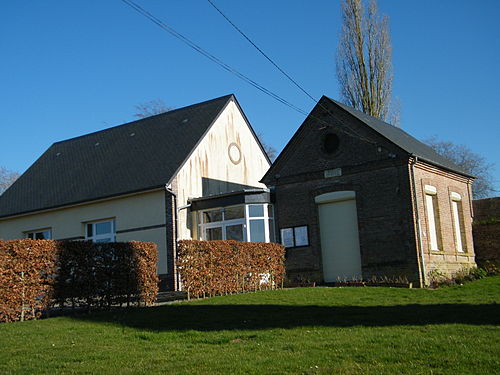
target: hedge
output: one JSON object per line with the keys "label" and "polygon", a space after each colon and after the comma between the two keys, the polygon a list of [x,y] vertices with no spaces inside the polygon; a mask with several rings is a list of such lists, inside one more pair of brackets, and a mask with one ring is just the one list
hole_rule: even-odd
{"label": "hedge", "polygon": [[57,251],[57,244],[53,241],[27,240],[7,241],[0,240],[0,321],[9,321],[34,319],[49,305],[53,290],[54,280],[54,275],[56,268],[55,255]]}
{"label": "hedge", "polygon": [[223,241],[212,241],[180,240],[178,249],[177,269],[181,279],[182,287],[188,294],[188,298],[193,297],[202,297],[275,288],[281,286],[285,277],[284,256],[284,246],[274,243]]}
{"label": "hedge", "polygon": [[117,243],[94,243],[87,241],[57,241],[24,239],[24,240],[0,241],[0,321],[12,321],[38,318],[43,310],[47,311],[55,304],[62,308],[69,303],[72,307],[82,307],[88,309],[132,302],[150,304],[155,301],[158,290],[158,278],[156,270],[157,258],[157,249],[154,243],[139,242]]}

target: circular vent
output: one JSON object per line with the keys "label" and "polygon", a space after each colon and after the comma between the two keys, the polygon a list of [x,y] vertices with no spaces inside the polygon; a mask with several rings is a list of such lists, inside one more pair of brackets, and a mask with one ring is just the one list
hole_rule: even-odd
{"label": "circular vent", "polygon": [[327,154],[327,155],[331,155],[335,153],[338,149],[339,145],[339,139],[337,135],[332,133],[328,133],[324,135],[323,140],[322,149],[323,147],[323,152]]}
{"label": "circular vent", "polygon": [[241,152],[240,147],[234,142],[230,144],[228,148],[228,154],[230,159],[232,163],[236,165],[240,163],[241,159]]}

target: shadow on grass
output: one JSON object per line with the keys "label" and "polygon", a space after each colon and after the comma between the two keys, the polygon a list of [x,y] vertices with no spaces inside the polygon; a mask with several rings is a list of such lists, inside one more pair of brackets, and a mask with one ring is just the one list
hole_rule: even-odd
{"label": "shadow on grass", "polygon": [[500,325],[500,304],[482,304],[478,305],[456,304],[377,306],[360,307],[356,306],[296,306],[274,305],[186,305],[182,304],[148,308],[139,308],[102,313],[74,316],[73,319],[98,322],[108,322],[135,328],[156,331],[172,331],[193,330],[206,331],[229,330],[247,330],[281,328],[292,328],[302,326],[326,326],[337,327],[366,326],[370,327],[412,325],[445,324]]}

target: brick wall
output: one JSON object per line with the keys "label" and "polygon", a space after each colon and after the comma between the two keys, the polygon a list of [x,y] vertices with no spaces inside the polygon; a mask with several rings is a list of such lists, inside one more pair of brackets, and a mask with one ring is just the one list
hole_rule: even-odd
{"label": "brick wall", "polygon": [[318,207],[313,198],[327,192],[350,190],[356,192],[356,200],[363,279],[369,279],[374,276],[381,277],[385,276],[393,278],[406,277],[409,281],[418,282],[418,263],[411,217],[411,201],[408,191],[408,181],[405,166],[395,166],[376,169],[371,168],[364,172],[328,179],[317,179],[276,186],[276,208],[279,228],[308,225],[310,246],[293,248],[287,251],[286,267],[289,279],[306,279],[322,282],[322,269]]}
{"label": "brick wall", "polygon": [[477,265],[481,267],[486,266],[488,261],[500,265],[500,197],[492,198],[476,200],[473,201],[474,214],[473,233]]}
{"label": "brick wall", "polygon": [[[265,178],[266,185],[275,187],[276,197],[275,209],[278,228],[308,225],[310,246],[288,249],[286,261],[287,275],[290,280],[323,282],[318,206],[314,201],[315,197],[324,193],[349,190],[355,191],[363,278],[368,279],[374,276],[395,278],[404,277],[413,282],[419,282],[419,270],[413,216],[407,153],[385,139],[353,117],[333,107],[327,117],[318,112],[306,120],[282,154],[273,169],[277,174]],[[322,150],[322,142],[326,133],[335,133],[339,139],[339,150],[330,156]],[[340,176],[326,178],[325,171],[341,168]]]}
{"label": "brick wall", "polygon": [[[415,166],[415,174],[418,211],[420,221],[421,235],[426,271],[438,270],[446,274],[450,275],[466,267],[475,266],[475,259],[472,231],[472,209],[470,185],[465,177],[439,169],[419,161]],[[429,225],[425,197],[425,185],[430,185],[436,188],[437,217],[435,218],[438,231],[438,244],[439,250],[432,250],[430,244]],[[457,251],[455,230],[455,226],[453,218],[451,192],[460,194],[461,198],[460,204],[462,211],[460,215],[460,224],[463,252]]]}
{"label": "brick wall", "polygon": [[493,219],[500,219],[500,197],[496,197],[494,198],[479,199],[473,200],[474,218],[475,222],[488,220]]}
{"label": "brick wall", "polygon": [[[355,192],[363,279],[369,279],[373,276],[394,278],[404,277],[420,286],[424,282],[422,254],[427,273],[435,268],[447,273],[452,273],[475,264],[471,224],[470,181],[465,177],[419,162],[414,165],[414,177],[411,164],[412,160],[409,154],[354,117],[324,100],[303,123],[263,180],[267,185],[275,188],[276,196],[277,229],[307,225],[310,245],[288,249],[286,261],[287,275],[291,281],[323,281],[318,205],[314,201],[315,197],[324,193],[349,190]],[[430,251],[428,237],[428,224],[425,209],[425,198],[423,187],[426,183],[437,188],[437,206],[440,214],[437,222],[441,231],[439,251]],[[464,252],[456,251],[450,192],[458,193],[462,197],[460,215]],[[337,152],[326,153],[322,146],[327,133],[338,135],[339,145]]]}

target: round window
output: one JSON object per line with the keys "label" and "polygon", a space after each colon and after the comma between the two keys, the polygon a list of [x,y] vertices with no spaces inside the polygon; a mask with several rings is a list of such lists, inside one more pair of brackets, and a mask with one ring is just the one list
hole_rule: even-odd
{"label": "round window", "polygon": [[323,138],[323,150],[326,154],[331,155],[337,151],[339,146],[339,139],[337,135],[332,133],[327,133]]}

